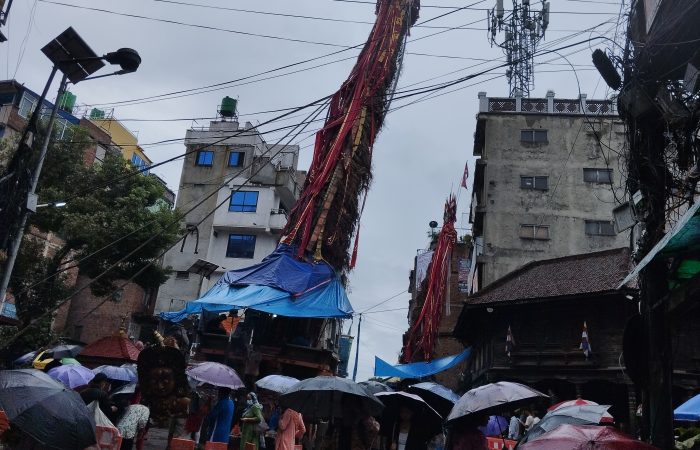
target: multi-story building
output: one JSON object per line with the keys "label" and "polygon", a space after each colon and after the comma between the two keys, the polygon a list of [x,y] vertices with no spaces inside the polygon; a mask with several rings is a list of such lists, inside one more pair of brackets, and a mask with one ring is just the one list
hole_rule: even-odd
{"label": "multi-story building", "polygon": [[[299,146],[276,146],[267,144],[250,121],[241,126],[235,117],[222,117],[206,127],[189,129],[186,134],[187,155],[184,160],[176,205],[186,215],[183,226],[189,233],[182,245],[178,245],[166,254],[164,264],[174,269],[174,274],[159,290],[156,306],[156,312],[181,310],[187,301],[197,299],[213,285],[226,270],[244,268],[260,261],[275,250],[282,230],[287,222],[287,215],[300,193],[304,174],[297,171]],[[198,260],[206,261],[214,271],[206,276],[192,268]]]}
{"label": "multi-story building", "polygon": [[624,200],[625,181],[619,157],[625,141],[624,126],[617,117],[614,101],[608,100],[588,100],[584,94],[576,99],[557,99],[550,90],[545,98],[491,98],[480,92],[473,154],[480,157],[476,162],[470,218],[475,240],[475,258],[472,291],[476,291],[531,261],[629,246],[629,231],[618,232],[613,221],[612,209]]}

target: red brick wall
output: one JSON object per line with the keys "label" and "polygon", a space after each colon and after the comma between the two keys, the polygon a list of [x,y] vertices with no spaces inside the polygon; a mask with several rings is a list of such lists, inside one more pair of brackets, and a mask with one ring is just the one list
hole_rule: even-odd
{"label": "red brick wall", "polygon": [[[80,340],[87,343],[93,342],[103,337],[116,334],[119,330],[123,317],[127,330],[132,319],[131,315],[135,312],[140,312],[144,309],[145,295],[144,289],[133,283],[129,283],[124,288],[120,299],[116,302],[113,298],[95,297],[88,288],[76,295],[71,301],[69,306],[63,334]],[[89,282],[89,278],[79,275],[77,287],[83,286]],[[82,327],[79,333],[76,333],[76,327]],[[125,280],[117,280],[117,286]]]}

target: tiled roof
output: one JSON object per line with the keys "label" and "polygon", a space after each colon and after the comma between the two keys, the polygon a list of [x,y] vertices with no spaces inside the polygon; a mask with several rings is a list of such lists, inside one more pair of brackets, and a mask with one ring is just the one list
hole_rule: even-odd
{"label": "tiled roof", "polygon": [[628,247],[532,262],[495,281],[480,291],[466,299],[466,305],[517,302],[539,299],[614,291],[631,269],[630,254]]}
{"label": "tiled roof", "polygon": [[109,336],[100,339],[86,346],[80,354],[80,356],[117,359],[137,362],[140,351],[128,338],[119,336]]}

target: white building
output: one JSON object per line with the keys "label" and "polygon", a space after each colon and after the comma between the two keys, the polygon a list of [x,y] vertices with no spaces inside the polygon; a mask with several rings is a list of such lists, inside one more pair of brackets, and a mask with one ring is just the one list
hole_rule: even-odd
{"label": "white building", "polygon": [[[215,284],[225,271],[247,267],[259,262],[276,248],[281,232],[287,222],[287,215],[301,191],[305,172],[297,172],[299,146],[269,146],[251,123],[240,126],[235,117],[228,119],[222,117],[205,128],[188,130],[185,141],[188,154],[184,161],[176,205],[186,215],[182,226],[190,232],[183,243],[179,243],[165,255],[164,265],[171,267],[174,272],[170,279],[160,287],[154,313],[181,310],[186,302],[199,297]],[[199,259],[217,266],[216,270],[207,278],[190,270]],[[199,202],[203,202],[189,212]]]}

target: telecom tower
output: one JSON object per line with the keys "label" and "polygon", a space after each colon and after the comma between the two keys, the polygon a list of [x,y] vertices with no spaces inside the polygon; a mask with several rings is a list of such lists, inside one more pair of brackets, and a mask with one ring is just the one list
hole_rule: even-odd
{"label": "telecom tower", "polygon": [[[491,44],[501,47],[506,55],[509,66],[506,72],[509,82],[510,96],[514,97],[517,92],[528,98],[532,89],[534,89],[534,81],[533,70],[536,47],[543,38],[549,22],[549,1],[539,1],[541,8],[537,13],[531,6],[531,0],[513,0],[513,7],[506,16],[504,6],[504,0],[496,0],[495,8],[488,12],[488,31]],[[504,32],[502,42],[497,41],[497,36],[499,32]]]}

